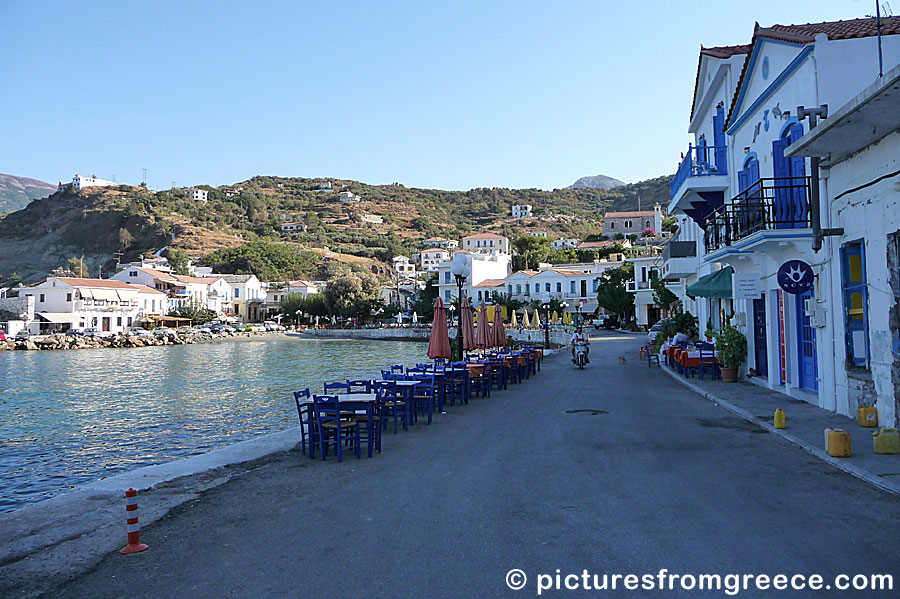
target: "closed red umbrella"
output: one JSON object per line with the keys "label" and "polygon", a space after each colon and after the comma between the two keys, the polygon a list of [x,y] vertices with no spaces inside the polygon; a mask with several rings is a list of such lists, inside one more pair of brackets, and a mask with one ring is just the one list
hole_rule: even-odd
{"label": "closed red umbrella", "polygon": [[496,347],[505,347],[507,343],[505,328],[503,324],[502,311],[502,307],[498,305],[495,308],[494,321],[492,330],[494,341],[493,345]]}
{"label": "closed red umbrella", "polygon": [[462,327],[463,351],[469,351],[475,349],[475,330],[471,306],[468,298],[464,298],[461,305],[460,327]]}
{"label": "closed red umbrella", "polygon": [[493,339],[491,333],[491,325],[488,318],[486,305],[483,301],[479,308],[477,331],[475,338],[475,346],[480,349],[485,349],[491,347],[493,343]]}
{"label": "closed red umbrella", "polygon": [[451,359],[450,344],[446,319],[446,311],[440,296],[435,300],[434,311],[434,316],[427,354],[432,359],[442,358]]}

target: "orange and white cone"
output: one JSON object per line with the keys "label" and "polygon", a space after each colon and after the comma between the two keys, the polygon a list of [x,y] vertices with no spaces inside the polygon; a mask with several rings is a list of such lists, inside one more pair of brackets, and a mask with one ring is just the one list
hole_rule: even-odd
{"label": "orange and white cone", "polygon": [[126,512],[127,538],[128,544],[119,551],[123,554],[129,554],[141,552],[147,550],[148,546],[140,542],[140,534],[138,520],[137,490],[130,488],[125,492],[126,502]]}

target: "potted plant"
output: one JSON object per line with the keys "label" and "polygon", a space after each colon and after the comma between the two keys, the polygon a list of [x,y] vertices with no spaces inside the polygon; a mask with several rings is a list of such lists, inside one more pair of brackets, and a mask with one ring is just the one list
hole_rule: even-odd
{"label": "potted plant", "polygon": [[713,339],[716,333],[711,318],[708,318],[705,328],[705,336],[708,342],[712,342]]}
{"label": "potted plant", "polygon": [[722,364],[720,369],[723,382],[736,382],[738,369],[746,358],[748,349],[746,337],[736,328],[730,325],[725,325],[715,334],[718,357]]}

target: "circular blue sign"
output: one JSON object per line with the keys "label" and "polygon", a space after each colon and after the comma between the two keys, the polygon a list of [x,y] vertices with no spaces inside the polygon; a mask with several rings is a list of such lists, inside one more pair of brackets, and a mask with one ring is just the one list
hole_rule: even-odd
{"label": "circular blue sign", "polygon": [[790,260],[781,265],[777,273],[777,281],[781,289],[786,292],[792,294],[802,294],[811,290],[814,282],[814,274],[810,265],[803,261],[799,260]]}

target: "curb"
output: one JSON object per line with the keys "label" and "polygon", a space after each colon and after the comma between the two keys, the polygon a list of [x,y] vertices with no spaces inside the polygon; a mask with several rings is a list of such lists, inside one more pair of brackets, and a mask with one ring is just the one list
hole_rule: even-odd
{"label": "curb", "polygon": [[714,394],[706,391],[675,373],[666,367],[660,368],[668,375],[697,394],[720,405],[743,419],[752,423],[798,446],[808,453],[829,464],[845,472],[884,491],[900,496],[900,485],[888,482],[864,469],[829,455],[822,449],[786,432],[785,429],[777,429],[771,424],[754,416],[745,410]]}

